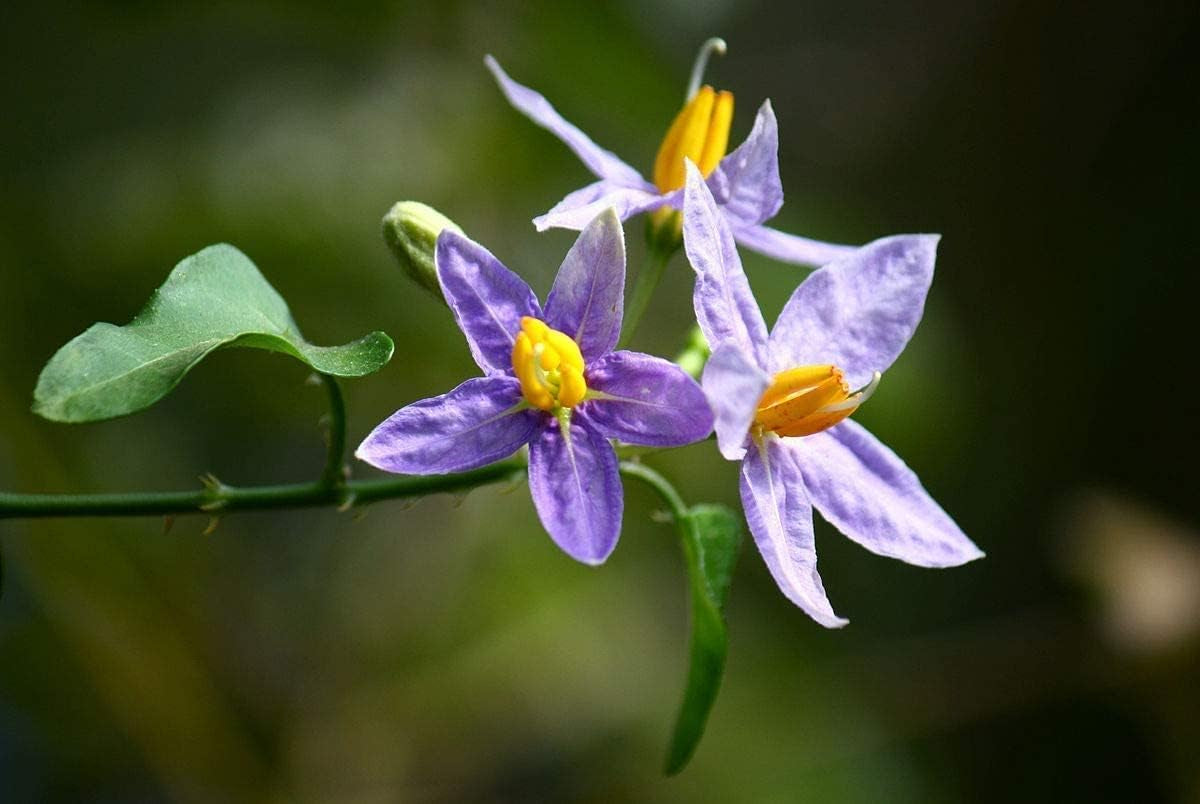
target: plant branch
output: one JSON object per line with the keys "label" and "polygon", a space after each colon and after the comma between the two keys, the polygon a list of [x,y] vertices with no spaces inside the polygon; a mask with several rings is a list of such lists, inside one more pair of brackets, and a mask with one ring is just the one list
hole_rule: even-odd
{"label": "plant branch", "polygon": [[513,459],[461,474],[429,476],[404,476],[350,481],[331,487],[321,481],[295,484],[235,487],[210,479],[204,489],[173,492],[142,492],[95,494],[18,494],[0,491],[0,519],[25,518],[144,516],[200,513],[215,514],[237,511],[334,506],[362,506],[382,500],[412,498],[442,492],[454,492],[513,479],[525,471],[525,462]]}
{"label": "plant branch", "polygon": [[320,372],[319,376],[327,391],[330,405],[327,460],[319,482],[322,487],[333,489],[341,486],[345,483],[344,466],[344,456],[346,440],[346,415],[343,397],[337,380],[332,376]]}
{"label": "plant branch", "polygon": [[[213,515],[242,511],[321,507],[359,507],[386,500],[414,498],[439,493],[460,491],[519,478],[527,468],[523,459],[515,458],[465,473],[427,476],[403,476],[346,481],[332,487],[322,481],[306,483],[252,486],[231,486],[209,477],[202,489],[184,491],[83,494],[27,494],[0,492],[0,519],[148,516],[199,514]],[[663,476],[641,463],[624,461],[619,464],[622,474],[639,479],[655,490],[667,505],[676,521],[681,522],[688,509],[675,490]]]}

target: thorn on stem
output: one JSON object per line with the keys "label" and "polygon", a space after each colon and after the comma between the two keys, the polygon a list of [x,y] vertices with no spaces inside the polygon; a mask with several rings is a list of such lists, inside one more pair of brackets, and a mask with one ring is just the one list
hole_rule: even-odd
{"label": "thorn on stem", "polygon": [[215,532],[220,523],[220,517],[216,516],[211,516],[208,524],[202,532],[201,536],[208,536]]}

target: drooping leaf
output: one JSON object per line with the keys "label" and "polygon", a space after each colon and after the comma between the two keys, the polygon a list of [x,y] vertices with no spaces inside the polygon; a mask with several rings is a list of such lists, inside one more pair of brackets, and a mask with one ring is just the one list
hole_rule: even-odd
{"label": "drooping leaf", "polygon": [[377,371],[390,359],[394,346],[388,335],[377,331],[351,343],[332,347],[315,346],[304,340],[285,302],[247,257],[233,246],[221,244],[208,247],[180,262],[135,318],[124,327],[98,322],[62,347],[43,368],[34,393],[34,411],[47,419],[64,422],[97,421],[135,412],[155,403],[173,389],[191,368],[215,349],[231,346],[259,348],[289,354],[319,372],[342,377],[358,377]]}
{"label": "drooping leaf", "polygon": [[727,632],[722,613],[742,539],[742,518],[727,507],[718,505],[697,505],[689,510],[681,528],[691,596],[691,621],[690,662],[687,684],[665,763],[665,773],[676,774],[686,766],[699,742],[719,688],[727,652]]}

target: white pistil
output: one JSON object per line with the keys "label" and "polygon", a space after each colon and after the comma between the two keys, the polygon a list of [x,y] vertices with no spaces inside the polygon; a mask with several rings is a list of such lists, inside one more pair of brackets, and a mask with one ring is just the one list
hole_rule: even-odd
{"label": "white pistil", "polygon": [[831,413],[858,407],[873,395],[881,380],[881,373],[876,371],[869,382],[865,386],[854,392],[846,399],[841,402],[825,406],[819,409],[817,413]]}
{"label": "white pistil", "polygon": [[718,37],[712,37],[702,44],[694,63],[689,82],[685,102],[690,102],[700,89],[708,61],[712,53],[724,56],[727,50],[726,42]]}

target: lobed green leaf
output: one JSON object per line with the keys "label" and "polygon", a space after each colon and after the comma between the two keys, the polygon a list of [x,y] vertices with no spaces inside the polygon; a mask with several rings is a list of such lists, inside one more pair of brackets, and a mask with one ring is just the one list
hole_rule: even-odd
{"label": "lobed green leaf", "polygon": [[65,422],[97,421],[136,412],[155,403],[173,389],[194,365],[218,348],[236,346],[264,349],[291,355],[320,373],[353,378],[374,372],[387,363],[394,349],[391,339],[383,332],[374,332],[352,343],[330,347],[315,346],[304,340],[284,300],[243,253],[231,245],[221,244],[206,248],[180,262],[135,318],[125,326],[97,323],[62,347],[43,368],[34,393],[33,411],[50,420]]}

